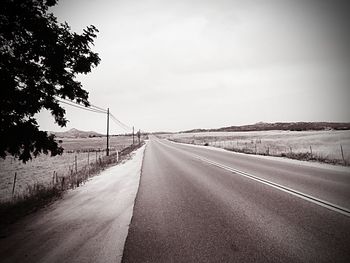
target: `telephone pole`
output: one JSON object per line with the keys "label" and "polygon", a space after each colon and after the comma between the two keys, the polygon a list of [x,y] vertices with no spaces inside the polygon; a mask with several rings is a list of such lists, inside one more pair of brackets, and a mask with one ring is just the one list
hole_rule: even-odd
{"label": "telephone pole", "polygon": [[133,143],[134,145],[134,125],[132,128],[132,133]]}
{"label": "telephone pole", "polygon": [[106,155],[109,156],[109,107],[107,110],[107,144]]}
{"label": "telephone pole", "polygon": [[141,135],[140,128],[137,135],[138,137],[138,143],[140,146],[140,139]]}

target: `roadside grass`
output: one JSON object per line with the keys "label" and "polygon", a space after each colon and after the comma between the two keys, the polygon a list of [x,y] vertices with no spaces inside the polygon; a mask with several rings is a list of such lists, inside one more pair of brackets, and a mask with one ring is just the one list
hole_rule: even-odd
{"label": "roadside grass", "polygon": [[291,159],[299,160],[304,161],[312,161],[336,165],[343,165],[348,167],[349,163],[345,161],[345,162],[339,159],[332,159],[316,154],[314,154],[310,152],[288,152],[277,154],[270,154],[267,152],[259,152],[255,153],[253,149],[245,148],[240,149],[230,148],[224,148],[225,150],[242,153],[256,155],[272,156],[277,157],[283,157]]}
{"label": "roadside grass", "polygon": [[[79,153],[96,151],[100,152],[101,151],[105,151],[106,137],[94,137],[92,138],[56,138],[61,142],[61,146],[63,147],[65,152],[69,153],[72,152]],[[120,150],[124,148],[128,145],[132,145],[132,136],[109,136],[109,147],[110,151]]]}
{"label": "roadside grass", "polygon": [[299,160],[309,161],[348,166],[350,163],[350,131],[309,131],[305,132],[267,131],[255,132],[216,132],[177,134],[165,135],[163,137],[175,142],[207,146],[211,146],[225,149],[231,151],[249,154],[282,157]]}
{"label": "roadside grass", "polygon": [[[24,164],[10,155],[4,159],[0,158],[0,203],[11,199],[13,195],[12,191],[14,183],[14,178],[16,173],[15,195],[25,194],[29,186],[36,184],[42,184],[46,185],[52,183],[52,179],[53,175],[61,177],[67,175],[73,170],[80,169],[88,164],[99,161],[99,159],[106,155],[106,137],[95,137],[93,138],[59,138],[60,143],[64,149],[63,154],[52,157],[48,155],[42,154]],[[109,146],[110,154],[121,151],[133,143],[132,136],[128,135],[110,137]],[[142,136],[143,140],[147,136]]]}
{"label": "roadside grass", "polygon": [[19,219],[44,207],[62,197],[65,191],[69,189],[73,189],[80,186],[92,177],[97,175],[102,171],[109,167],[125,161],[130,158],[132,152],[141,147],[145,142],[140,142],[142,143],[128,146],[119,153],[115,152],[107,156],[99,157],[97,162],[86,165],[76,172],[75,173],[72,169],[70,174],[63,176],[54,176],[51,184],[35,184],[31,186],[27,186],[27,190],[24,194],[15,195],[12,199],[0,203],[0,229],[6,228],[4,227],[15,222]]}
{"label": "roadside grass", "polygon": [[[31,186],[28,190],[29,194],[24,196],[18,196],[14,197],[11,201],[7,201],[0,204],[0,229],[4,229],[6,226],[15,222],[19,219],[26,215],[34,212],[58,199],[63,195],[63,191],[57,187],[53,187],[36,184],[38,185]],[[1,236],[4,234],[0,232]]]}

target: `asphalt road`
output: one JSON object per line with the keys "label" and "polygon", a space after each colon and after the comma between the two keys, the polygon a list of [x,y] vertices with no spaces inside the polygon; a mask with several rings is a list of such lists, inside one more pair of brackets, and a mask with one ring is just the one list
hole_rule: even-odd
{"label": "asphalt road", "polygon": [[[321,201],[346,209],[350,208],[350,173],[303,165],[298,162],[292,163],[221,151],[172,143],[165,140],[160,140],[152,137],[146,147],[139,190],[136,198],[133,215],[124,249],[123,262],[350,262],[350,216],[337,208],[333,210]],[[251,179],[247,174],[257,177]],[[233,168],[240,172],[232,172]]]}

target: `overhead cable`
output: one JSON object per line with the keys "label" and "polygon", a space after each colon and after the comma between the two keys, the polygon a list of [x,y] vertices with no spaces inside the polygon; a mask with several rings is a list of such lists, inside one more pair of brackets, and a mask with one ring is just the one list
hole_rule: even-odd
{"label": "overhead cable", "polygon": [[97,113],[101,113],[106,114],[106,112],[96,109],[86,107],[82,105],[75,103],[71,103],[67,101],[59,100],[59,102],[60,102],[67,105],[88,111]]}

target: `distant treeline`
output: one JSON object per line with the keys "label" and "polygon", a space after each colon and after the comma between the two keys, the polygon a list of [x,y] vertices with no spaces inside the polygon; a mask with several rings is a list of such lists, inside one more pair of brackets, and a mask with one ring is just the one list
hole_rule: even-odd
{"label": "distant treeline", "polygon": [[301,131],[310,131],[315,130],[313,131],[324,130],[350,130],[350,123],[323,122],[286,122],[268,123],[261,122],[254,124],[250,125],[236,126],[224,127],[216,129],[195,129],[186,131],[182,131],[183,133],[206,132],[232,132],[253,131],[259,131],[278,130]]}

